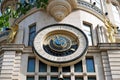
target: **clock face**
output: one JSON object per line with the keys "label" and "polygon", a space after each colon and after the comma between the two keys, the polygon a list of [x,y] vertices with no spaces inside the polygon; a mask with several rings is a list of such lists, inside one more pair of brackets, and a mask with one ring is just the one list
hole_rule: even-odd
{"label": "clock face", "polygon": [[87,48],[88,48],[88,41],[85,34],[79,29],[71,25],[65,24],[52,24],[54,25],[50,25],[40,30],[37,34],[33,42],[35,53],[36,54],[37,54],[42,61],[51,63],[52,64],[59,65],[59,64],[63,65],[67,63],[67,64],[71,65],[69,64],[73,63],[71,64],[75,63],[81,59],[81,57],[85,56]]}
{"label": "clock face", "polygon": [[79,43],[77,36],[76,36],[72,33],[68,31],[64,30],[54,30],[56,31],[52,31],[48,33],[43,42],[43,47],[46,52],[51,55],[58,57],[67,56],[73,53],[77,50]]}

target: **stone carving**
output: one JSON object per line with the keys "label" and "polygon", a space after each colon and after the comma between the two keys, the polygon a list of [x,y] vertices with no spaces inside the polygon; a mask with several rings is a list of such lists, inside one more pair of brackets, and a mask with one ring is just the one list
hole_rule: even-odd
{"label": "stone carving", "polygon": [[9,44],[10,43],[14,41],[12,40],[14,40],[18,30],[18,25],[16,24],[9,29],[11,29],[11,33],[10,31],[9,36],[7,40]]}
{"label": "stone carving", "polygon": [[53,0],[51,1],[50,1],[47,7],[47,9],[48,13],[54,17],[57,21],[60,21],[66,17],[72,10],[72,8],[69,2],[65,0]]}
{"label": "stone carving", "polygon": [[106,27],[107,27],[108,37],[110,41],[111,42],[115,42],[115,33],[117,33],[117,27],[110,22],[110,20],[105,18],[104,22]]}

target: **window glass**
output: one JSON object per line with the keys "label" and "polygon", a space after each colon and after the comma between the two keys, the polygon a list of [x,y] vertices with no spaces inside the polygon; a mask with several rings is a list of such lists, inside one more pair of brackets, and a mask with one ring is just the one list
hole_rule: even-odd
{"label": "window glass", "polygon": [[75,77],[75,80],[83,80],[83,77]]}
{"label": "window glass", "polygon": [[39,62],[39,72],[47,72],[47,65],[40,61]]}
{"label": "window glass", "polygon": [[36,25],[33,25],[29,27],[29,39],[28,46],[32,46],[33,45],[33,41],[36,33]]}
{"label": "window glass", "polygon": [[27,80],[34,80],[34,76],[29,76],[28,75]]}
{"label": "window glass", "polygon": [[62,67],[63,72],[70,72],[70,66],[66,66],[68,67]]}
{"label": "window glass", "polygon": [[58,72],[58,67],[51,66],[51,72]]}
{"label": "window glass", "polygon": [[95,72],[94,63],[94,62],[93,58],[86,58],[86,62],[87,72]]}
{"label": "window glass", "polygon": [[47,77],[39,77],[39,80],[47,80]]}
{"label": "window glass", "polygon": [[80,61],[80,62],[74,65],[75,70],[74,68],[75,72],[82,72],[83,71],[82,66],[82,61]]}
{"label": "window glass", "polygon": [[69,77],[64,77],[64,80],[71,80],[71,78]]}
{"label": "window glass", "polygon": [[58,80],[58,77],[51,77],[51,80]]}
{"label": "window glass", "polygon": [[28,64],[27,71],[30,72],[35,72],[35,58],[28,58]]}
{"label": "window glass", "polygon": [[88,80],[96,80],[96,77],[88,77]]}
{"label": "window glass", "polygon": [[92,37],[91,30],[91,26],[86,24],[83,24],[83,30],[87,37],[89,42],[89,46],[93,45],[92,44]]}

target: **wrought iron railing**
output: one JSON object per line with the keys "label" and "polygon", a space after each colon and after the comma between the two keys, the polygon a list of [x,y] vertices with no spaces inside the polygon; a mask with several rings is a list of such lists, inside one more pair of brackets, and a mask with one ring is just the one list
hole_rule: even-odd
{"label": "wrought iron railing", "polygon": [[97,7],[98,6],[92,5],[92,4],[82,0],[77,0],[78,5],[83,6],[81,7],[85,7],[100,14],[103,15],[103,14],[102,10]]}

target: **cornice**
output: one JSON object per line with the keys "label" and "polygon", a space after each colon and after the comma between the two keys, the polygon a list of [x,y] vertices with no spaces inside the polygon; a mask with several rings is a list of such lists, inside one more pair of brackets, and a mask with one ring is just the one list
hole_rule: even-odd
{"label": "cornice", "polygon": [[7,51],[13,51],[25,53],[32,53],[32,47],[25,47],[25,45],[23,44],[17,44],[9,43],[7,44],[2,44],[0,47],[0,52]]}
{"label": "cornice", "polygon": [[101,50],[120,50],[120,43],[98,43],[97,47]]}

